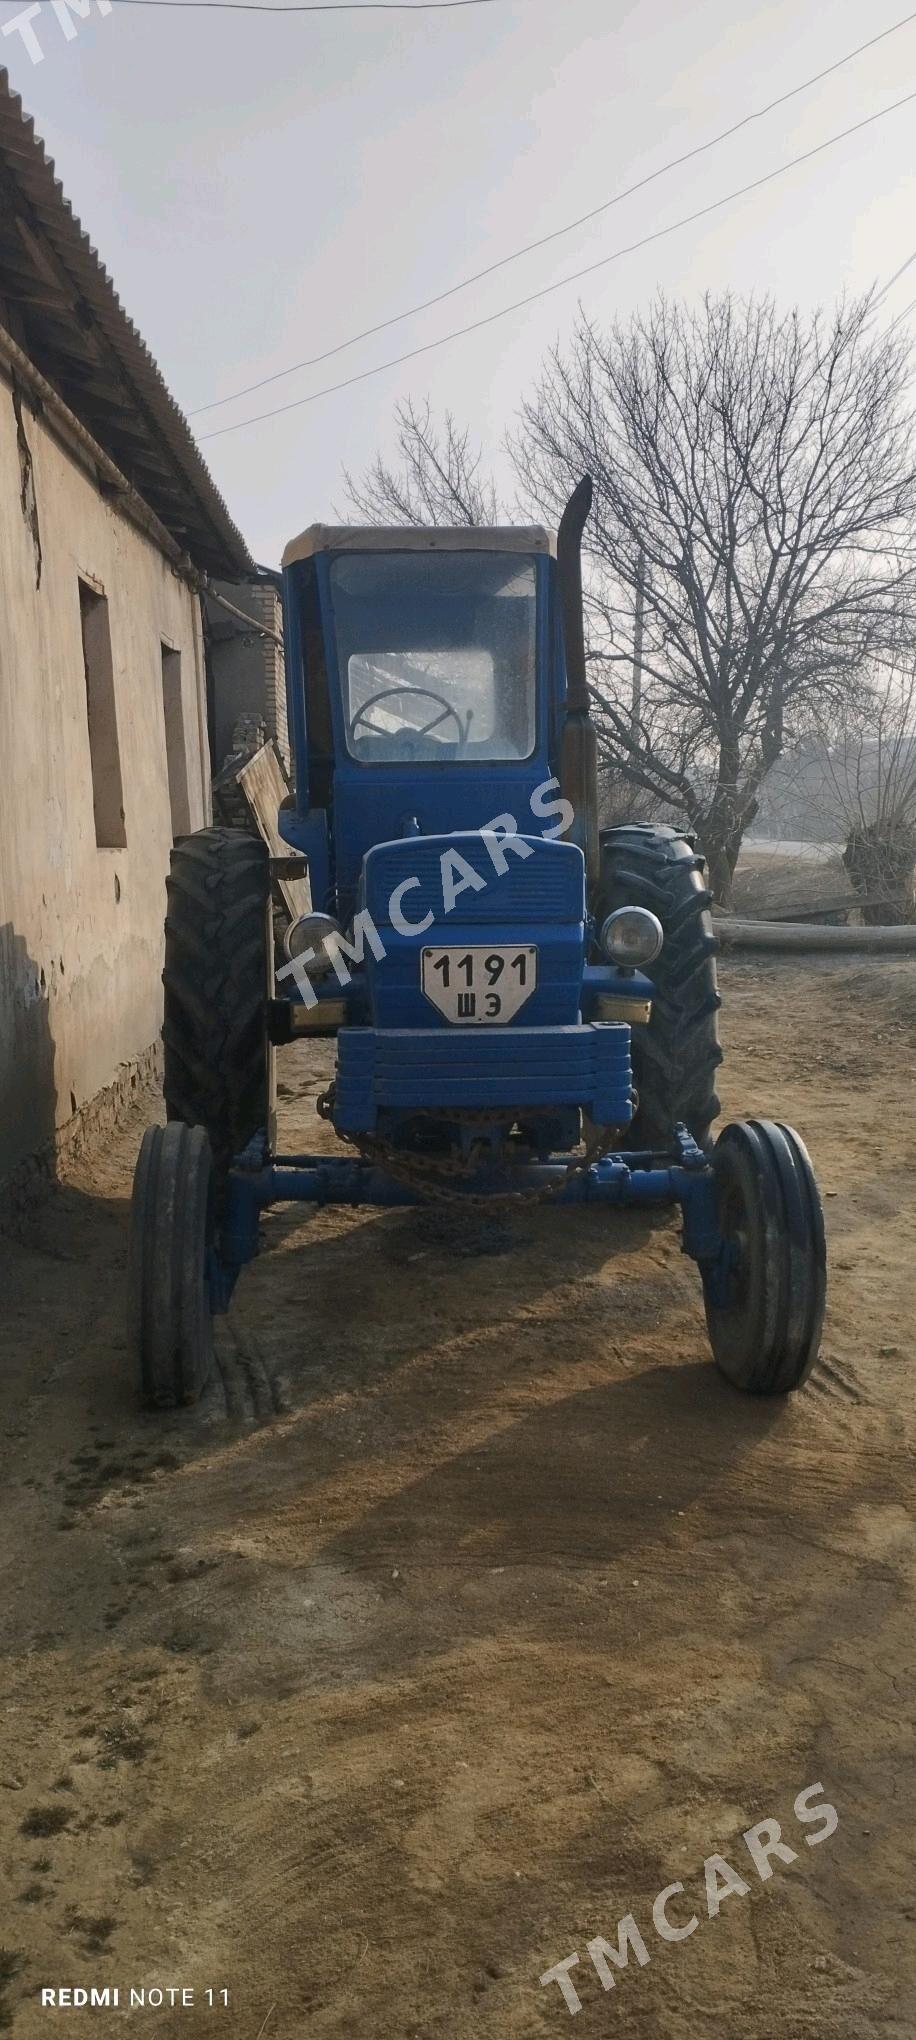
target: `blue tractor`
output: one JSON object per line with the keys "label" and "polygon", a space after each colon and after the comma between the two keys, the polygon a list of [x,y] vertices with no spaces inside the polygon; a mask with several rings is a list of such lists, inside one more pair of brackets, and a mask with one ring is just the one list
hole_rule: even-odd
{"label": "blue tractor", "polygon": [[[296,790],[278,817],[291,868],[309,875],[312,910],[288,929],[285,960],[275,967],[270,916],[270,859],[262,842],[239,831],[209,827],[175,845],[168,884],[163,1035],[167,1124],[145,1133],[134,1182],[129,1275],[131,1336],[146,1400],[162,1408],[195,1401],[213,1365],[212,1314],[226,1310],[241,1268],[257,1253],[261,1212],[281,1200],[386,1205],[446,1201],[457,1214],[530,1202],[681,1207],[684,1249],[699,1265],[712,1353],[724,1376],[744,1391],[781,1394],[803,1383],[817,1355],[826,1290],[821,1202],[805,1147],[791,1128],[764,1120],[729,1125],[713,1143],[718,1040],[715,942],[701,860],[688,840],[668,827],[599,828],[596,736],[590,717],[582,618],[581,540],[592,497],[588,478],[573,492],[555,539],[542,528],[376,529],[313,527],[288,546],[283,560],[284,636]],[[308,1037],[336,1036],[336,1073],[319,1106],[343,1144],[337,1153],[277,1154],[273,1105],[275,1047]]]}

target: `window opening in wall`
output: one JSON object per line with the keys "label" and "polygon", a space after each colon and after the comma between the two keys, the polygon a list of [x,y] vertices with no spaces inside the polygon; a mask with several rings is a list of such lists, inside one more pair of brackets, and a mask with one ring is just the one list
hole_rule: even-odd
{"label": "window opening in wall", "polygon": [[80,618],[86,689],[96,844],[104,848],[126,848],[125,819],[108,605],[105,595],[81,579],[79,583]]}
{"label": "window opening in wall", "polygon": [[161,647],[162,690],[168,781],[173,840],[191,833],[187,754],[181,686],[181,653],[162,642]]}

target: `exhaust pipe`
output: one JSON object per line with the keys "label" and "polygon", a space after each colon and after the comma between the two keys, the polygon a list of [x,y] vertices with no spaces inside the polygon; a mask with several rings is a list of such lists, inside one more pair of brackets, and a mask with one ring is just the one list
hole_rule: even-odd
{"label": "exhaust pipe", "polygon": [[563,511],[557,535],[557,570],[565,651],[566,677],[566,700],[559,773],[562,793],[572,806],[575,819],[568,835],[584,851],[589,887],[598,883],[599,871],[597,740],[590,714],[585,655],[581,557],[582,537],[593,499],[593,482],[587,474],[577,485]]}

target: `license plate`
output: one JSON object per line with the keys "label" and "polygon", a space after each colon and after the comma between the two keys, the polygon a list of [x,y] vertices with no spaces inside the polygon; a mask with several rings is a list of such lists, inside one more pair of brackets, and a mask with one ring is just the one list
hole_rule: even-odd
{"label": "license plate", "polygon": [[453,1024],[499,1025],[510,1021],[535,990],[537,981],[537,946],[493,947],[483,945],[467,947],[425,947],[421,959],[421,986],[426,997]]}

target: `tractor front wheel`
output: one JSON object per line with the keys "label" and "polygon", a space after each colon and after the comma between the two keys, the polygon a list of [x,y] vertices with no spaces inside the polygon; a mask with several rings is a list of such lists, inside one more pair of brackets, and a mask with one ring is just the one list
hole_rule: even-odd
{"label": "tractor front wheel", "polygon": [[213,1237],[213,1163],[205,1130],[172,1124],[146,1129],[135,1172],[132,1201],[128,1269],[128,1319],[130,1343],[139,1374],[144,1401],[163,1410],[197,1401],[205,1386],[214,1360],[207,1260]]}
{"label": "tractor front wheel", "polygon": [[711,1161],[723,1250],[719,1265],[704,1271],[704,1295],[707,1324],[715,1362],[727,1379],[742,1391],[763,1395],[783,1394],[799,1387],[807,1378],[817,1356],[823,1320],[826,1285],[826,1252],[823,1213],[814,1173],[804,1144],[791,1128],[764,1120],[726,1126],[711,1152]]}

